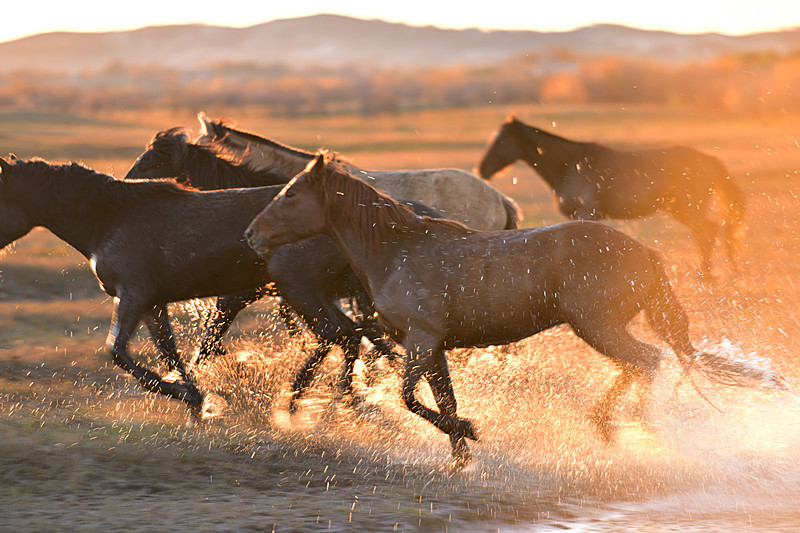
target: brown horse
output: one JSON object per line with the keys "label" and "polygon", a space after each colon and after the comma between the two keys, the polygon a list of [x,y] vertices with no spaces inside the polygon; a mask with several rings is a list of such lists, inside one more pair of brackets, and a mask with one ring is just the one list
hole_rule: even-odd
{"label": "brown horse", "polygon": [[[630,336],[625,326],[643,309],[653,329],[673,349],[684,368],[697,368],[720,381],[737,382],[738,365],[696,350],[690,342],[687,316],[672,290],[657,253],[628,236],[602,223],[578,221],[537,228],[487,232],[471,230],[459,223],[416,216],[410,210],[349,174],[344,166],[320,154],[253,221],[244,235],[253,248],[263,254],[274,247],[322,233],[331,236],[371,295],[383,326],[408,351],[402,395],[407,407],[449,435],[456,465],[470,460],[466,439],[478,439],[474,423],[457,416],[455,397],[444,350],[457,347],[476,347],[514,342],[560,324],[569,324],[578,336],[617,364],[621,374],[592,410],[591,417],[604,439],[612,439],[611,419],[615,402],[637,378],[649,385],[661,359],[661,351]],[[421,404],[414,391],[423,376],[427,378],[439,408],[438,412]]]}
{"label": "brown horse", "polygon": [[725,212],[722,224],[729,259],[735,266],[737,241],[743,236],[744,196],[741,190],[731,179],[725,167],[718,159],[683,146],[632,152],[618,151],[593,143],[571,141],[528,125],[511,116],[492,139],[478,165],[478,173],[487,181],[496,173],[519,159],[529,164],[548,184],[556,197],[559,210],[570,219],[627,219],[643,217],[662,210],[689,228],[700,249],[704,277],[710,276],[710,256],[720,225],[707,217],[709,207],[712,202],[712,192],[720,196]]}

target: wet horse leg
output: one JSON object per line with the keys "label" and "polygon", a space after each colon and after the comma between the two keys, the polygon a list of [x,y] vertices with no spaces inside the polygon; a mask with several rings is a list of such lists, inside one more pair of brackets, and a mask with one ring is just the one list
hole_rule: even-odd
{"label": "wet horse leg", "polygon": [[107,348],[111,353],[114,361],[118,366],[131,374],[146,390],[184,401],[196,410],[202,406],[203,400],[203,395],[190,380],[184,380],[172,382],[163,380],[158,374],[136,363],[127,351],[127,345],[129,340],[140,320],[149,310],[123,298],[119,298],[115,302],[111,325],[106,344]]}
{"label": "wet horse leg", "polygon": [[345,365],[338,383],[339,390],[349,394],[355,399],[355,393],[352,388],[352,380],[353,368],[358,356],[360,343],[360,337],[356,332],[355,324],[332,302],[319,298],[304,299],[305,301],[295,301],[290,293],[287,297],[287,302],[301,317],[321,343],[319,347],[307,358],[300,370],[296,374],[291,387],[292,391],[289,407],[290,413],[297,410],[297,402],[311,382],[316,369],[333,346],[338,344],[342,348],[345,361]]}
{"label": "wet horse leg", "polygon": [[352,296],[361,319],[356,321],[356,330],[359,335],[365,337],[374,345],[375,349],[370,351],[368,355],[363,356],[364,362],[367,366],[371,366],[381,356],[386,356],[391,362],[395,362],[400,356],[394,349],[394,343],[385,336],[383,331],[378,324],[375,315],[375,309],[373,303],[364,289],[359,283],[359,288],[354,288]]}
{"label": "wet horse leg", "polygon": [[699,248],[701,259],[701,272],[706,283],[711,280],[711,257],[717,234],[719,229],[715,223],[705,218],[702,211],[680,211],[676,210],[671,212],[674,217],[689,228]]}
{"label": "wet horse leg", "polygon": [[238,293],[227,295],[219,296],[211,316],[207,319],[198,352],[190,364],[197,365],[212,356],[217,356],[225,353],[221,340],[230,327],[233,321],[240,311],[262,297],[268,292],[265,286]]}
{"label": "wet horse leg", "polygon": [[159,304],[154,308],[152,312],[144,314],[144,321],[158,349],[160,356],[165,362],[169,370],[179,370],[182,374],[186,375],[186,368],[180,358],[175,341],[174,334],[170,322],[167,306]]}
{"label": "wet horse leg", "polygon": [[[440,412],[457,419],[457,402],[446,358],[442,352],[432,355],[432,369],[427,374],[427,379]],[[472,456],[466,441],[467,435],[461,431],[449,434],[455,468],[462,468],[472,461]]]}
{"label": "wet horse leg", "polygon": [[623,324],[601,324],[586,320],[577,324],[572,324],[573,330],[594,349],[613,360],[620,369],[620,373],[610,388],[604,392],[590,412],[589,417],[605,442],[609,443],[613,442],[612,416],[618,400],[628,389],[635,380],[639,379],[643,381],[645,388],[641,401],[644,401],[661,358],[661,352],[655,347],[637,340],[628,333]]}
{"label": "wet horse leg", "polygon": [[[456,464],[462,466],[469,461],[469,451],[463,439],[468,438],[474,440],[478,439],[477,431],[471,421],[458,418],[455,412],[457,404],[445,358],[442,348],[423,348],[409,337],[406,346],[408,354],[402,391],[402,397],[407,408],[412,412],[423,418],[450,437],[453,457]],[[423,405],[416,396],[416,387],[426,373],[441,412],[437,412]]]}

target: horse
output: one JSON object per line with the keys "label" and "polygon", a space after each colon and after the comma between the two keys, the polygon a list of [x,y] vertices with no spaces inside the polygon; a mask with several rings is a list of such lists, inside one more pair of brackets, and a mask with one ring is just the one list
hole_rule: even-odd
{"label": "horse", "polygon": [[[457,415],[457,403],[444,351],[452,348],[481,347],[517,341],[560,324],[568,324],[585,343],[617,364],[619,376],[591,410],[590,417],[604,441],[613,441],[612,418],[616,401],[637,379],[647,391],[663,355],[658,348],[633,338],[625,327],[642,310],[657,335],[671,347],[684,370],[695,369],[720,382],[738,385],[745,368],[721,357],[698,351],[690,342],[688,317],[674,294],[658,253],[608,225],[591,221],[571,221],[550,226],[502,231],[476,231],[454,221],[418,217],[402,205],[353,176],[348,168],[321,152],[304,172],[298,175],[250,224],[244,238],[259,253],[322,233],[331,236],[371,295],[385,331],[408,350],[401,394],[407,408],[449,436],[455,466],[465,465],[472,459],[465,439],[478,440],[476,424]],[[438,406],[438,413],[417,399],[415,390],[425,376]]]}
{"label": "horse", "polygon": [[[459,221],[474,229],[509,229],[518,227],[523,213],[513,200],[470,172],[458,169],[444,169],[367,171],[348,164],[351,171],[361,179],[398,200],[413,200],[431,208],[446,218]],[[316,154],[308,152],[233,127],[228,119],[211,119],[201,112],[197,115],[201,125],[200,135],[194,142],[209,145],[239,156],[243,162],[255,168],[280,171],[292,177],[303,170]]]}
{"label": "horse", "polygon": [[[743,238],[745,202],[742,190],[734,183],[724,165],[716,158],[687,147],[671,147],[630,152],[616,150],[594,143],[572,141],[526,124],[511,115],[492,138],[477,166],[477,173],[487,181],[498,172],[519,159],[530,165],[544,180],[554,193],[559,211],[571,219],[630,219],[643,217],[659,211],[665,212],[689,228],[698,246],[701,257],[701,271],[706,279],[710,279],[710,256],[720,227],[724,230],[728,259],[735,266],[737,253],[735,244]],[[712,192],[718,196],[724,207],[724,219],[720,224],[706,216],[713,199]]]}
{"label": "horse", "polygon": [[[191,190],[167,180],[123,181],[76,163],[58,165],[39,159],[25,160],[10,156],[8,160],[0,158],[0,248],[25,236],[33,227],[44,227],[79,251],[90,263],[102,289],[115,300],[106,346],[115,364],[132,375],[147,390],[186,402],[193,419],[199,421],[204,397],[178,353],[166,306],[171,302],[264,289],[271,283],[323,342],[322,351],[335,342],[344,348],[347,371],[341,377],[338,385],[350,391],[352,366],[358,354],[360,336],[343,311],[327,303],[351,292],[352,271],[331,240],[324,237],[277,249],[268,258],[256,254],[241,237],[252,219],[281,191],[283,185],[213,191]],[[165,377],[137,363],[128,351],[128,341],[140,322],[144,321],[169,372]],[[324,273],[329,284],[310,292],[303,285],[311,282],[305,272]],[[292,389],[298,396],[310,380],[312,368],[307,366],[296,377]]]}
{"label": "horse", "polygon": [[[374,320],[372,305],[361,284],[349,268],[342,274],[342,259],[334,247],[329,246],[315,258],[305,257],[295,265],[287,262],[280,272],[280,302],[279,309],[289,325],[290,332],[298,331],[288,310],[296,307],[301,317],[310,317],[318,324],[329,322],[329,326],[318,325],[311,330],[322,337],[322,344],[308,359],[299,372],[292,388],[294,392],[290,401],[290,410],[294,410],[301,391],[313,378],[313,370],[322,360],[333,344],[340,344],[347,354],[364,334],[381,354],[394,360],[397,355]],[[174,177],[178,182],[203,190],[214,190],[224,188],[243,188],[278,184],[285,185],[291,177],[273,169],[257,169],[208,147],[190,142],[189,131],[181,127],[159,132],[149,142],[146,151],[139,156],[125,176],[125,180],[159,179]],[[223,352],[221,339],[241,309],[269,292],[261,288],[255,288],[240,294],[219,296],[215,311],[207,322],[198,353],[192,363],[196,364],[209,357]],[[335,301],[338,296],[352,297],[362,315],[358,322],[353,322],[339,311]],[[435,217],[442,216],[417,202],[409,201],[405,203],[419,214]],[[285,304],[285,297],[294,303],[290,306]],[[298,264],[306,267],[298,270]]]}

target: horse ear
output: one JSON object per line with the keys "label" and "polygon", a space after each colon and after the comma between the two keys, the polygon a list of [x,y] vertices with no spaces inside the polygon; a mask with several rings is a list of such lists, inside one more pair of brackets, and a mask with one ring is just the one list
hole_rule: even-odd
{"label": "horse ear", "polygon": [[316,176],[321,175],[325,168],[326,157],[325,156],[325,152],[320,150],[313,161],[310,165],[310,172]]}
{"label": "horse ear", "polygon": [[[4,176],[11,167],[10,163],[1,157],[0,158],[0,184],[5,183],[5,176]],[[16,158],[13,154],[9,154],[9,159],[16,160]]]}
{"label": "horse ear", "polygon": [[210,136],[210,131],[209,133],[208,125],[212,120],[206,115],[204,111],[200,111],[197,115],[197,118],[200,123],[200,136]]}

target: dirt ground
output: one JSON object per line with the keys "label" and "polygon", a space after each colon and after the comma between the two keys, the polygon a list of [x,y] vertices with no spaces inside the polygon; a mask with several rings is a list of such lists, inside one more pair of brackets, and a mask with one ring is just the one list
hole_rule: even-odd
{"label": "dirt ground", "polygon": [[[478,423],[482,440],[472,445],[476,462],[463,472],[449,469],[448,439],[406,411],[399,397],[399,375],[384,364],[373,374],[358,366],[357,385],[368,401],[358,410],[338,402],[331,383],[342,361],[333,353],[295,417],[285,413],[287,384],[312,339],[289,341],[267,300],[245,311],[228,338],[229,354],[201,370],[201,385],[215,396],[209,412],[221,414],[201,426],[187,427],[188,413],[180,403],[149,395],[114,366],[103,348],[112,303],[100,290],[86,262],[47,231],[35,230],[0,259],[0,531],[310,531],[521,531],[557,529],[662,531],[670,525],[776,529],[800,524],[792,502],[800,493],[799,456],[794,452],[800,415],[796,399],[762,389],[724,390],[700,383],[708,403],[678,374],[673,357],[666,355],[655,392],[649,428],[622,422],[619,443],[608,448],[595,436],[585,412],[614,378],[614,369],[562,327],[506,347],[459,351],[449,354],[460,413]],[[527,110],[527,117],[555,124],[565,132],[618,143],[649,145],[687,143],[720,154],[748,195],[748,235],[737,271],[719,254],[714,259],[715,282],[709,287],[700,281],[693,244],[684,228],[663,216],[615,225],[663,253],[675,287],[692,320],[692,338],[696,345],[774,368],[795,386],[799,376],[800,290],[796,261],[800,255],[800,156],[788,119],[730,119],[607,111]],[[356,162],[369,167],[472,166],[489,131],[506,113],[493,109],[464,114],[384,118],[368,146],[359,117],[331,119],[278,124],[276,137],[291,143],[315,130],[319,143],[353,154]],[[113,131],[122,140],[113,157],[87,160],[99,169],[125,173],[132,150],[143,148],[151,130],[144,124],[121,128],[132,118],[121,116],[72,133],[73,144],[49,145],[45,135],[31,131],[28,137],[65,154],[82,143],[92,146],[90,131]],[[497,186],[522,203],[528,225],[559,221],[550,197],[531,170],[518,166],[497,181]],[[171,307],[182,351],[194,351],[207,302],[187,302]],[[158,369],[155,353],[143,330],[133,343],[141,359]],[[642,340],[656,341],[643,322],[637,320],[632,329]],[[458,132],[456,139],[432,133],[445,122]],[[413,140],[439,146],[429,150],[401,149]],[[244,125],[266,133],[267,116]],[[664,511],[644,504],[653,498],[671,502]],[[627,400],[618,414],[626,422],[633,402]]]}

